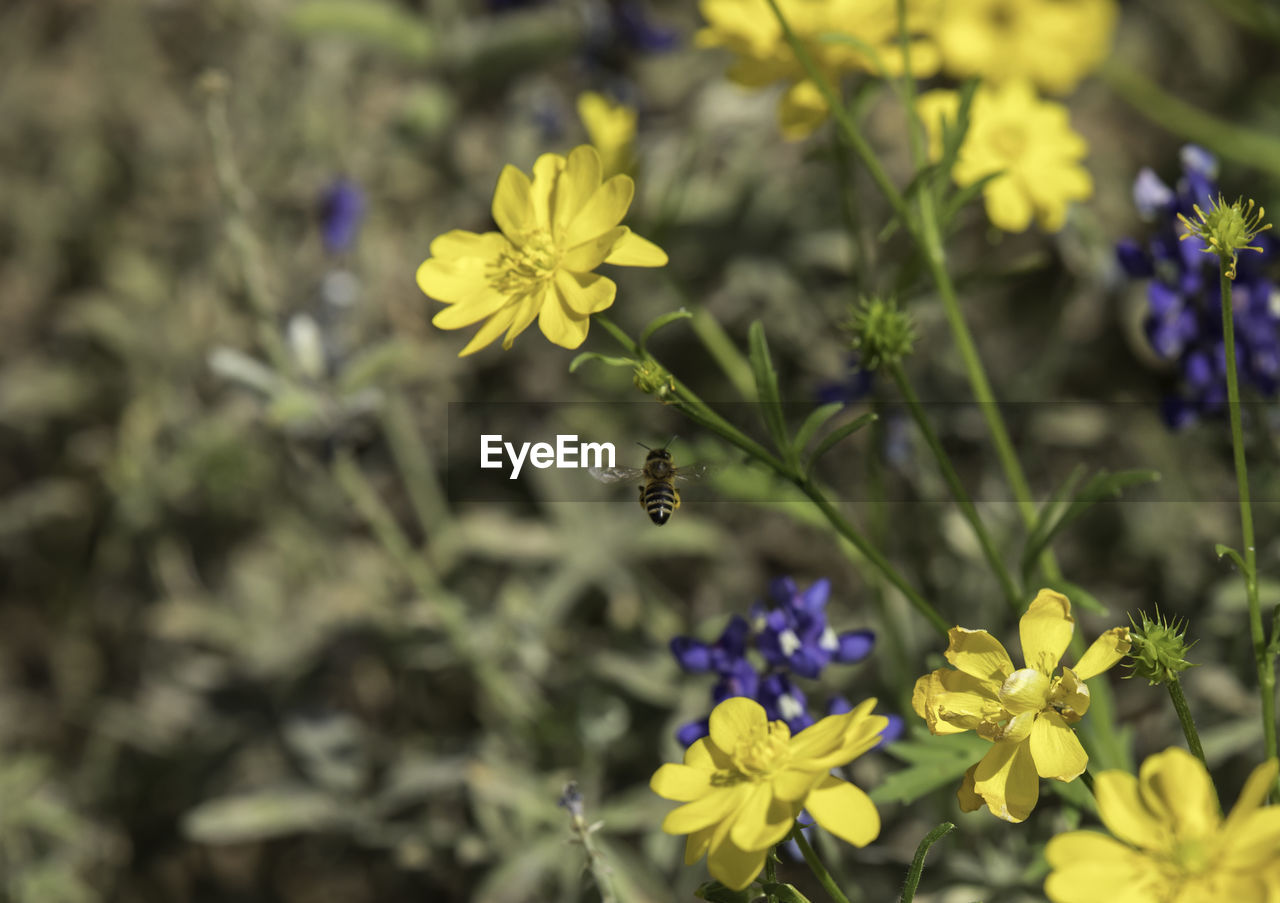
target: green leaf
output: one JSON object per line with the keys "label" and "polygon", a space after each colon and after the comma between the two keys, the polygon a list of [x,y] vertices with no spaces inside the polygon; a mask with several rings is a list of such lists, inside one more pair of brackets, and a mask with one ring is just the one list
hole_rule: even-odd
{"label": "green leaf", "polygon": [[809,898],[805,897],[794,885],[781,883],[765,882],[762,886],[763,893],[782,903],[810,903]]}
{"label": "green leaf", "polygon": [[792,445],[795,455],[799,456],[820,428],[833,416],[844,408],[844,404],[840,402],[834,402],[817,408],[808,415],[796,434]]}
{"label": "green leaf", "polygon": [[1024,584],[1028,581],[1040,556],[1059,532],[1104,498],[1120,495],[1127,488],[1157,481],[1161,478],[1158,472],[1147,470],[1128,470],[1112,474],[1105,471],[1098,472],[1074,496],[1069,504],[1063,505],[1062,500],[1078,482],[1082,468],[1078,467],[1041,512],[1029,537],[1022,558],[1022,572]]}
{"label": "green leaf", "polygon": [[434,35],[424,19],[383,0],[309,0],[293,7],[286,17],[287,26],[300,36],[327,35],[341,37],[414,61],[425,61],[433,55]]}
{"label": "green leaf", "polygon": [[932,845],[955,829],[955,824],[948,822],[943,822],[922,839],[918,847],[904,883],[904,888],[899,903],[912,903],[922,874],[926,856]]}
{"label": "green leaf", "polygon": [[939,171],[944,176],[950,175],[970,126],[970,112],[974,96],[980,81],[972,78],[959,89],[959,99],[955,120],[944,117],[942,125],[942,154],[938,162]]}
{"label": "green leaf", "polygon": [[981,759],[990,744],[974,734],[966,733],[939,736],[916,734],[920,739],[900,740],[885,747],[885,751],[896,758],[910,763],[908,767],[891,774],[870,793],[872,800],[878,803],[897,801],[908,804],[942,787],[957,788],[967,769]]}
{"label": "green leaf", "polygon": [[669,312],[654,319],[643,329],[638,341],[639,348],[643,351],[650,337],[660,329],[676,321],[683,319],[689,319],[693,318],[693,313],[682,307],[678,310]]}
{"label": "green leaf", "polygon": [[1221,543],[1215,544],[1215,551],[1219,558],[1226,557],[1230,558],[1246,576],[1249,572],[1246,564],[1239,552],[1233,548]]}
{"label": "green leaf", "polygon": [[776,373],[772,364],[763,326],[758,320],[752,323],[749,329],[749,357],[753,372],[762,416],[777,450],[787,456],[790,449],[780,399]]}
{"label": "green leaf", "polygon": [[716,881],[713,881],[702,885],[694,892],[695,897],[714,903],[749,903],[758,896],[751,888],[738,891],[728,888]]}
{"label": "green leaf", "polygon": [[821,457],[841,441],[859,430],[866,425],[878,419],[878,415],[874,413],[867,413],[832,431],[821,441],[810,458],[806,466],[807,471],[811,471]]}
{"label": "green leaf", "polygon": [[[1079,585],[1066,580],[1046,581],[1048,587],[1067,596],[1074,606],[1096,614],[1109,615],[1109,609],[1098,600],[1095,596]],[[1024,605],[1029,604],[1029,600],[1024,600]]]}
{"label": "green leaf", "polygon": [[985,175],[974,182],[960,189],[949,197],[946,201],[940,217],[944,229],[950,225],[956,216],[964,207],[977,198],[989,183],[1005,173],[1002,169]]}
{"label": "green leaf", "polygon": [[632,358],[624,357],[610,356],[594,352],[584,352],[577,355],[571,362],[569,366],[569,372],[574,373],[584,363],[588,361],[599,361],[607,365],[617,367],[635,367],[638,362]]}

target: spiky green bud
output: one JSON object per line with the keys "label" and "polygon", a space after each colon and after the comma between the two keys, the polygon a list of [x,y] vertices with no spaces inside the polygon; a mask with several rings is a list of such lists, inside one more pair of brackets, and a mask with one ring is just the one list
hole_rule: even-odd
{"label": "spiky green bud", "polygon": [[861,366],[867,369],[874,369],[884,364],[895,365],[911,353],[916,336],[916,332],[913,318],[905,312],[899,310],[895,299],[872,296],[862,300],[855,309],[849,324],[853,334],[852,346],[859,353]]}
{"label": "spiky green bud", "polygon": [[1150,685],[1163,684],[1176,679],[1178,673],[1194,665],[1184,657],[1193,644],[1185,641],[1186,622],[1168,621],[1158,612],[1153,620],[1144,612],[1140,613],[1141,625],[1136,624],[1130,616],[1133,627],[1130,634],[1132,644],[1128,664],[1132,672],[1125,677],[1139,676],[1148,680]]}
{"label": "spiky green bud", "polygon": [[1194,236],[1204,241],[1208,246],[1203,252],[1217,254],[1229,280],[1235,278],[1238,253],[1243,250],[1263,251],[1261,247],[1249,244],[1257,234],[1271,228],[1270,224],[1263,224],[1264,208],[1255,205],[1254,201],[1240,198],[1228,205],[1220,194],[1207,214],[1197,205],[1192,205],[1199,222],[1189,219],[1179,212],[1178,217],[1188,231],[1180,236],[1180,241]]}
{"label": "spiky green bud", "polygon": [[647,394],[654,395],[660,399],[665,400],[676,392],[673,376],[664,368],[653,360],[644,360],[637,363],[633,373],[633,382],[637,389]]}

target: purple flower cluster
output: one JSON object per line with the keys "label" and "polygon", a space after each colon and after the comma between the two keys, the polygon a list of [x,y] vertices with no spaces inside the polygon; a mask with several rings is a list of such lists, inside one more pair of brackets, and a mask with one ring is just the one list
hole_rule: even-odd
{"label": "purple flower cluster", "polygon": [[355,241],[364,215],[365,205],[364,194],[355,182],[346,178],[338,178],[328,185],[320,196],[318,207],[319,228],[325,249],[329,254],[336,255],[348,251]]}
{"label": "purple flower cluster", "polygon": [[[1182,429],[1202,416],[1221,414],[1226,403],[1226,368],[1218,258],[1204,252],[1205,244],[1197,237],[1179,240],[1186,230],[1178,220],[1178,213],[1195,220],[1193,204],[1207,211],[1218,196],[1216,159],[1203,149],[1188,144],[1181,152],[1183,175],[1172,189],[1149,168],[1142,169],[1134,184],[1134,200],[1141,217],[1155,224],[1155,231],[1145,244],[1127,238],[1116,245],[1119,262],[1130,278],[1147,280],[1148,311],[1144,325],[1148,342],[1159,357],[1177,365],[1179,388],[1164,399],[1161,410],[1170,429]],[[1274,397],[1280,385],[1280,294],[1264,273],[1265,265],[1275,256],[1276,242],[1265,232],[1256,238],[1263,252],[1241,254],[1232,293],[1237,371],[1242,382],[1266,397]]]}
{"label": "purple flower cluster", "polygon": [[[764,707],[769,719],[786,721],[793,734],[814,723],[805,693],[792,681],[793,676],[816,680],[829,663],[852,664],[867,658],[874,645],[874,632],[865,629],[836,633],[827,622],[825,610],[830,594],[831,582],[824,577],[802,592],[791,577],[774,580],[770,588],[771,606],[759,601],[752,606],[750,621],[735,614],[716,641],[709,644],[684,635],[671,640],[671,649],[681,668],[690,673],[715,673],[718,679],[712,690],[713,706],[735,695],[753,698]],[[681,726],[676,736],[685,747],[708,734],[707,717]],[[825,715],[845,713],[853,707],[849,701],[837,694],[825,706]],[[902,719],[892,715],[881,742],[891,741],[902,733]],[[765,664],[759,669],[747,656],[753,647]]]}

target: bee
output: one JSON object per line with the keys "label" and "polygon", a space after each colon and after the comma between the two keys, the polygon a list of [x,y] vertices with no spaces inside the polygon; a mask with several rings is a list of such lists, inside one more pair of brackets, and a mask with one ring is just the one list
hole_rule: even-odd
{"label": "bee", "polygon": [[611,483],[628,480],[642,480],[639,490],[639,502],[655,525],[664,525],[681,505],[681,498],[675,482],[701,479],[709,470],[709,464],[698,464],[677,468],[673,463],[671,454],[668,450],[667,446],[655,449],[640,444],[649,451],[642,468],[624,467],[602,468],[590,468],[590,474],[602,483]]}

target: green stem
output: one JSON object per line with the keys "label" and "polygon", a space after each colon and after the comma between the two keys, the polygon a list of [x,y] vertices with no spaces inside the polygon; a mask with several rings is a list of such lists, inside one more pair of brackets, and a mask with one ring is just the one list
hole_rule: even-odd
{"label": "green stem", "polygon": [[1194,721],[1179,679],[1176,674],[1171,676],[1167,683],[1169,693],[1183,730],[1190,751],[1207,766],[1203,750]]}
{"label": "green stem", "polygon": [[937,461],[940,470],[958,507],[969,523],[993,572],[1000,583],[1006,599],[1015,618],[1021,613],[1021,596],[977,510],[967,493],[947,453],[930,424],[923,408],[901,365],[890,364],[888,369],[904,398],[912,417]]}
{"label": "green stem", "polygon": [[1234,124],[1190,104],[1170,94],[1158,84],[1113,58],[1102,67],[1101,74],[1108,86],[1137,112],[1160,127],[1203,146],[1221,156],[1275,175],[1280,175],[1280,142],[1274,136]]}
{"label": "green stem", "polygon": [[912,903],[922,875],[925,859],[931,846],[956,828],[951,822],[943,822],[929,833],[921,842],[918,847],[907,875],[902,894],[900,898],[900,903]]}
{"label": "green stem", "polygon": [[1087,770],[1080,774],[1080,776],[1090,793],[1096,799],[1095,780],[1092,774]]}
{"label": "green stem", "polygon": [[792,828],[791,838],[795,840],[806,862],[818,881],[831,898],[838,903],[849,903],[847,896],[841,891],[804,836],[801,828],[797,825]]}
{"label": "green stem", "polygon": [[1258,594],[1255,539],[1240,409],[1240,398],[1236,365],[1231,280],[1227,275],[1228,260],[1222,259],[1220,265],[1221,306],[1225,349],[1229,414],[1242,529],[1245,561],[1244,573],[1249,614],[1250,635],[1253,645],[1261,699],[1264,740],[1267,759],[1275,758],[1277,754],[1275,707],[1275,674],[1267,648]]}

